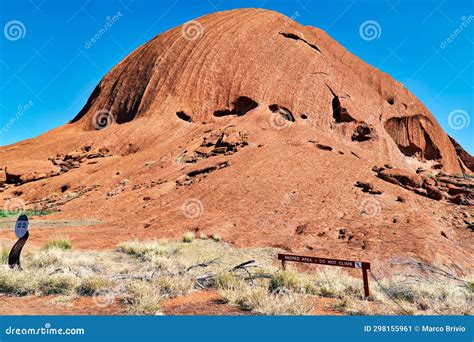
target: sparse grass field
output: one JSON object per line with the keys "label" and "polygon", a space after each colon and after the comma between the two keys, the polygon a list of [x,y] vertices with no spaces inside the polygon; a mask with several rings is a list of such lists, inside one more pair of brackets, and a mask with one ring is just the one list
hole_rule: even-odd
{"label": "sparse grass field", "polygon": [[[457,314],[468,315],[473,313],[472,304],[474,292],[472,279],[459,281],[444,279],[432,280],[425,282],[415,281],[411,278],[385,278],[382,282],[383,289],[375,282],[371,283],[372,299],[368,301],[363,299],[362,281],[345,273],[337,268],[319,268],[314,273],[302,273],[290,267],[288,271],[282,271],[275,259],[279,250],[271,248],[253,248],[237,249],[215,239],[196,239],[192,238],[179,241],[131,241],[120,244],[115,251],[81,251],[72,249],[69,241],[60,238],[48,243],[48,247],[25,254],[22,258],[23,270],[11,270],[6,265],[5,253],[1,252],[3,264],[0,268],[0,293],[11,296],[21,296],[32,294],[39,296],[54,295],[66,300],[83,296],[92,296],[97,306],[104,303],[121,302],[129,314],[149,315],[160,314],[164,300],[207,289],[217,291],[226,303],[255,314],[274,315],[304,315],[314,313],[320,297],[332,297],[334,308],[345,314],[357,315],[374,314]],[[256,261],[240,267],[235,267],[251,260]]]}
{"label": "sparse grass field", "polygon": [[[24,212],[29,216],[44,216],[49,214],[53,212],[48,210],[42,210],[28,209]],[[0,218],[14,217],[18,217],[21,213],[18,211],[9,211],[2,209],[0,209]]]}

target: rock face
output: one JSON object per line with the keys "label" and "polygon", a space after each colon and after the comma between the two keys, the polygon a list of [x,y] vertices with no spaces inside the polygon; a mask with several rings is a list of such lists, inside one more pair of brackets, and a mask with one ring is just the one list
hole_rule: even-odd
{"label": "rock face", "polygon": [[[385,270],[387,261],[394,257],[415,258],[448,266],[463,274],[474,270],[472,234],[467,227],[472,225],[472,180],[459,178],[472,172],[472,158],[447,136],[433,116],[419,100],[398,82],[350,53],[320,29],[302,25],[276,12],[257,9],[244,9],[211,14],[163,33],[137,49],[107,73],[95,89],[84,107],[70,123],[31,140],[0,148],[0,201],[20,196],[24,203],[44,203],[60,210],[54,217],[67,218],[99,218],[108,224],[93,229],[108,229],[108,248],[121,241],[136,238],[177,237],[188,230],[221,235],[225,241],[241,246],[272,245],[296,252],[371,261]],[[94,238],[82,242],[87,248],[94,244]],[[386,165],[383,169],[373,172],[374,165]],[[439,233],[448,230],[449,240]]]}
{"label": "rock face", "polygon": [[467,151],[465,151],[459,143],[451,137],[450,138],[450,139],[454,146],[458,156],[460,160],[461,168],[463,163],[465,166],[464,170],[467,169],[466,171],[469,172],[474,172],[474,157],[470,155]]}
{"label": "rock face", "polygon": [[377,177],[393,184],[398,185],[417,194],[439,201],[446,198],[452,203],[460,205],[471,205],[471,202],[474,198],[474,182],[468,179],[464,179],[454,176],[445,175],[441,177],[436,175],[436,177],[422,169],[418,169],[416,174],[407,170],[399,169],[388,169],[376,167],[372,170],[377,172]]}
{"label": "rock face", "polygon": [[427,109],[399,83],[352,55],[319,29],[301,26],[288,18],[271,11],[249,9],[225,12],[200,18],[201,30],[194,36],[188,36],[181,26],[162,34],[139,48],[110,71],[96,88],[84,108],[72,121],[87,130],[99,129],[112,123],[123,124],[142,117],[153,117],[158,121],[172,119],[176,116],[182,120],[194,122],[219,122],[221,117],[232,115],[256,115],[252,110],[258,107],[278,106],[284,108],[293,115],[305,114],[315,126],[325,130],[336,123],[356,133],[355,139],[360,139],[357,129],[361,125],[371,124],[380,137],[373,149],[381,150],[398,148],[402,155],[435,163],[435,167],[450,173],[462,173],[453,144]]}
{"label": "rock face", "polygon": [[383,179],[392,183],[407,186],[419,188],[423,185],[423,179],[418,175],[402,169],[388,169],[379,171],[378,176]]}

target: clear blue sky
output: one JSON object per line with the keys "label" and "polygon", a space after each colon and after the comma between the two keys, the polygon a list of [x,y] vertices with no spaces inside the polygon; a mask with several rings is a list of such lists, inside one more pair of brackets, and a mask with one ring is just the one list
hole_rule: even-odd
{"label": "clear blue sky", "polygon": [[[245,1],[225,0],[169,0],[161,1],[139,0],[0,0],[0,140],[0,146],[35,136],[69,121],[82,107],[95,86],[110,68],[136,48],[161,32],[192,19],[212,12],[241,7],[256,7],[272,9],[290,16],[299,13],[297,21],[324,29],[332,37],[362,59],[388,73],[401,82],[429,108],[446,131],[463,145],[470,153],[474,155],[474,62],[474,5],[472,0],[435,1],[431,0],[324,0],[266,0]],[[374,40],[364,40],[360,33],[361,24],[369,20],[375,21],[381,28]],[[112,17],[120,12],[121,16],[93,45],[86,49],[86,43],[106,25],[107,17]],[[451,36],[451,42],[445,41]]]}

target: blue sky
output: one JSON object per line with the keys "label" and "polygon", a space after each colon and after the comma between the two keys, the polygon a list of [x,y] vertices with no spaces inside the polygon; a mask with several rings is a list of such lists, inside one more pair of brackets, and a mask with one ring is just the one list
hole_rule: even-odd
{"label": "blue sky", "polygon": [[[445,130],[462,144],[470,153],[474,155],[474,34],[474,2],[470,0],[435,1],[431,0],[294,0],[290,1],[274,0],[237,1],[233,0],[166,0],[162,1],[136,0],[0,0],[0,23],[2,30],[0,38],[0,145],[5,145],[38,135],[67,122],[79,112],[95,86],[110,69],[133,50],[161,32],[197,17],[213,12],[242,7],[255,7],[272,9],[289,16],[297,14],[297,21],[324,29],[331,36],[360,58],[386,72],[402,83],[428,107]],[[87,44],[113,16],[117,19],[94,44]],[[374,25],[376,35],[370,36],[370,29],[364,34],[360,27]]]}

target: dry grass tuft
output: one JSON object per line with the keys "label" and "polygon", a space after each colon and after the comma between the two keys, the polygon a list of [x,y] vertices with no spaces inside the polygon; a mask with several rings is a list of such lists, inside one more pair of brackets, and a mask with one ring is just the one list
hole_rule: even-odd
{"label": "dry grass tuft", "polygon": [[69,294],[73,292],[77,284],[77,279],[74,275],[70,274],[56,274],[54,275],[47,275],[43,276],[38,279],[37,291],[41,295],[50,295]]}
{"label": "dry grass tuft", "polygon": [[79,285],[75,291],[80,295],[89,296],[100,293],[100,292],[105,291],[113,286],[113,282],[106,278],[99,276],[95,275],[91,275],[84,278]]}
{"label": "dry grass tuft", "polygon": [[124,302],[126,302],[128,309],[128,313],[135,315],[154,315],[159,314],[161,297],[156,293],[154,288],[147,282],[134,282],[127,285],[128,299]]}
{"label": "dry grass tuft", "polygon": [[37,288],[36,276],[34,277],[35,272],[27,271],[22,271],[9,269],[7,266],[2,266],[0,269],[0,293],[12,295],[23,296],[29,294],[34,293]]}
{"label": "dry grass tuft", "polygon": [[186,295],[193,290],[195,282],[193,278],[184,276],[178,276],[162,275],[153,280],[153,286],[155,286],[160,295],[166,298],[173,298]]}
{"label": "dry grass tuft", "polygon": [[68,238],[61,237],[57,237],[51,240],[50,240],[45,244],[44,248],[45,250],[54,249],[70,250],[72,247],[72,245]]}
{"label": "dry grass tuft", "polygon": [[165,241],[153,241],[141,242],[137,240],[133,240],[135,241],[124,242],[118,245],[117,251],[130,255],[141,258],[148,254],[154,255],[167,256],[171,255],[173,252],[173,248]]}
{"label": "dry grass tuft", "polygon": [[195,238],[195,234],[192,232],[186,232],[183,236],[182,241],[185,243],[191,243]]}
{"label": "dry grass tuft", "polygon": [[0,250],[0,263],[1,265],[6,264],[8,263],[9,251],[7,248],[3,247],[1,247]]}

